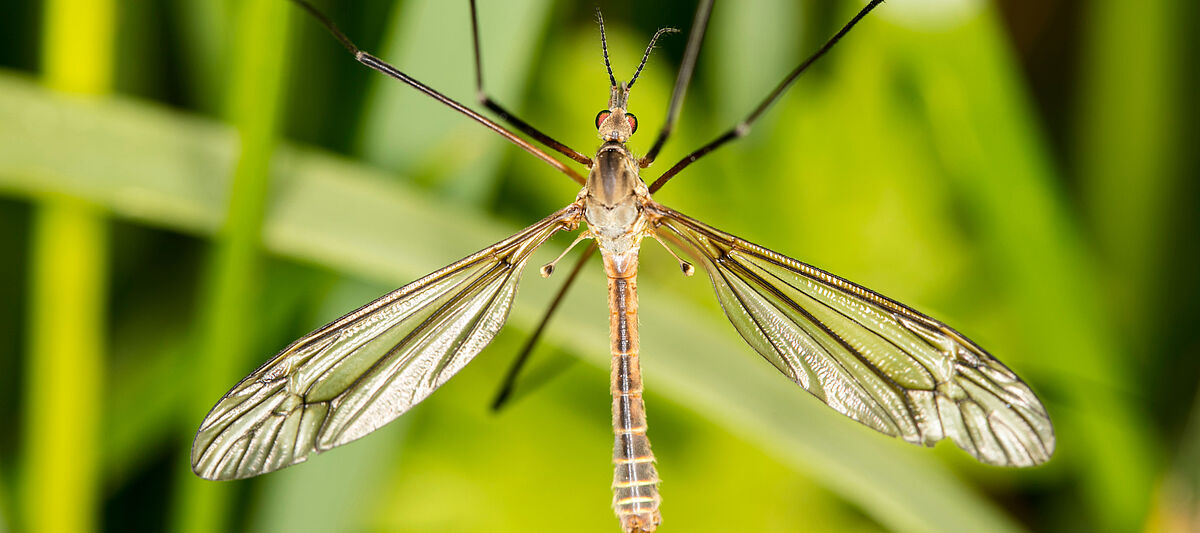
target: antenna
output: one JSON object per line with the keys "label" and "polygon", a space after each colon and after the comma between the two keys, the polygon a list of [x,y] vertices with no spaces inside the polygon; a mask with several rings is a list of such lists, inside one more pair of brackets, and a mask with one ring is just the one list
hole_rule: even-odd
{"label": "antenna", "polygon": [[765,99],[744,119],[712,141],[689,154],[657,178],[648,188],[651,193],[656,192],[681,170],[712,151],[728,142],[748,134],[752,125],[795,81],[803,73],[816,61],[822,57],[864,17],[885,0],[872,0],[863,8],[818,50],[801,63],[785,77]]}
{"label": "antenna", "polygon": [[599,7],[597,7],[596,12],[597,20],[599,25],[604,59],[611,86],[615,87],[617,84],[610,62],[607,47],[605,31],[603,18]]}
{"label": "antenna", "polygon": [[659,37],[667,33],[676,33],[680,30],[673,28],[667,27],[660,29],[655,33],[646,49],[642,59],[627,87],[631,88],[634,84],[644,67]]}

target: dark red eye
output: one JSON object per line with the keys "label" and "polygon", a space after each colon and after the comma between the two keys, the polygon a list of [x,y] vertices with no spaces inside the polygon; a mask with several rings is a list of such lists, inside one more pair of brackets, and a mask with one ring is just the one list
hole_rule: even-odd
{"label": "dark red eye", "polygon": [[595,121],[597,129],[599,129],[604,120],[612,113],[608,110],[601,110],[597,115]]}
{"label": "dark red eye", "polygon": [[628,123],[631,129],[631,134],[637,131],[637,119],[635,115],[627,112],[626,117]]}

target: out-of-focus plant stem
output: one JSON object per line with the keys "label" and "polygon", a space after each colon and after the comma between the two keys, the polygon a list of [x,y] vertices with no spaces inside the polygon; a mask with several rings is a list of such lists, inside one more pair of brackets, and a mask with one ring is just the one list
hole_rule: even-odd
{"label": "out-of-focus plant stem", "polygon": [[[1113,293],[1112,303],[1105,311],[1112,313],[1124,347],[1135,351],[1164,349],[1161,338],[1162,313],[1154,312],[1170,297],[1162,280],[1168,279],[1173,235],[1171,229],[1184,174],[1181,170],[1182,109],[1187,107],[1181,87],[1185,67],[1179,44],[1183,8],[1174,1],[1160,0],[1133,3],[1116,0],[1102,0],[1091,5],[1087,13],[1076,129],[1075,164],[1091,230],[1105,265],[1103,286]],[[1183,475],[1167,476],[1166,497],[1194,501],[1195,476]],[[1134,494],[1134,498],[1110,496],[1109,500],[1133,512],[1143,512],[1148,494]],[[1195,451],[1186,450],[1187,438],[1178,466],[1191,467]],[[1160,530],[1168,524],[1150,524],[1146,530]]]}
{"label": "out-of-focus plant stem", "polygon": [[[107,223],[99,210],[78,199],[54,196],[46,198],[36,207],[32,229],[29,306],[29,346],[27,358],[22,476],[23,487],[22,518],[26,530],[51,532],[93,532],[99,515],[98,446],[104,370],[107,255]],[[45,84],[56,90],[87,95],[105,94],[112,88],[116,5],[110,0],[48,0],[45,5],[42,65]]]}
{"label": "out-of-focus plant stem", "polygon": [[1155,496],[1155,506],[1144,530],[1166,533],[1187,533],[1200,530],[1200,394],[1193,403],[1189,420],[1180,440],[1181,444]]}
{"label": "out-of-focus plant stem", "polygon": [[231,32],[226,23],[236,3],[225,0],[181,0],[176,3],[176,24],[179,29],[180,49],[188,68],[181,70],[181,74],[187,77],[184,84],[190,101],[202,111],[213,113],[219,112],[223,95],[221,88],[228,67],[227,58],[234,57],[229,53]]}
{"label": "out-of-focus plant stem", "polygon": [[[262,224],[270,180],[271,156],[275,149],[279,127],[278,115],[283,102],[282,89],[285,78],[289,19],[295,7],[289,3],[277,0],[255,0],[242,3],[236,9],[236,45],[240,52],[232,65],[231,84],[225,100],[224,114],[239,130],[240,150],[231,185],[226,216],[212,252],[206,296],[201,309],[199,350],[191,378],[195,389],[195,400],[184,404],[189,407],[184,431],[190,434],[199,418],[239,376],[252,338],[256,282]],[[228,487],[200,480],[184,470],[179,485],[178,512],[174,513],[174,531],[196,533],[226,530]]]}
{"label": "out-of-focus plant stem", "polygon": [[1150,311],[1161,299],[1162,287],[1156,285],[1169,247],[1171,215],[1183,173],[1179,171],[1180,110],[1185,106],[1180,88],[1183,63],[1176,46],[1178,8],[1173,1],[1159,0],[1132,3],[1118,0],[1102,0],[1087,9],[1088,19],[1077,125],[1076,168],[1089,211],[1091,229],[1109,266],[1110,287],[1116,295],[1115,316],[1123,325],[1123,333],[1131,335],[1128,346],[1139,346],[1156,332],[1147,330]]}
{"label": "out-of-focus plant stem", "polygon": [[[942,44],[926,38],[927,48],[913,55],[928,58],[944,58],[944,64],[925,59],[918,67],[929,74],[928,86],[935,89],[928,105],[951,176],[959,177],[955,184],[989,245],[1012,305],[1020,309],[1021,325],[1042,368],[1058,375],[1062,405],[1075,408],[1070,418],[1058,415],[1052,402],[1049,411],[1055,420],[1059,454],[1084,462],[1082,494],[1090,507],[1093,530],[1118,532],[1138,530],[1145,518],[1156,471],[1155,439],[1143,413],[1144,408],[1119,390],[1132,368],[1103,308],[1100,276],[1085,241],[1055,187],[1055,171],[1021,88],[1012,81],[1014,66],[1003,47],[994,11],[961,27]],[[950,73],[967,68],[977,69],[976,76],[958,78]]]}

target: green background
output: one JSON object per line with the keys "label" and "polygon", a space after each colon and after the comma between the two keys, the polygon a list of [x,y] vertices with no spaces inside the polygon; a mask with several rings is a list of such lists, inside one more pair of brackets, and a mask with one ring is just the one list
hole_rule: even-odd
{"label": "green background", "polygon": [[[316,23],[284,0],[41,1],[0,2],[0,284],[0,532],[9,531],[612,531],[606,306],[600,265],[592,263],[550,327],[510,407],[496,415],[486,408],[502,374],[563,278],[527,274],[509,326],[462,374],[413,412],[367,438],[295,468],[244,482],[211,483],[193,477],[186,461],[191,438],[203,415],[228,387],[292,339],[409,280],[492,243],[573,200],[578,186],[482,127],[353,61]],[[1197,48],[1195,3],[1169,0],[1014,2],[891,0],[877,10],[780,100],[747,137],[694,164],[655,199],[727,231],[865,284],[949,322],[1015,369],[1044,400],[1057,429],[1058,450],[1048,465],[1023,471],[985,467],[948,444],[925,450],[877,435],[820,405],[754,355],[722,317],[704,277],[683,278],[670,258],[651,245],[643,258],[641,321],[648,411],[663,484],[664,531],[1191,531],[1200,528],[1200,434],[1197,251]],[[494,97],[545,132],[587,154],[598,144],[592,120],[608,96],[591,3],[480,0],[486,83]],[[756,0],[718,4],[678,129],[646,180],[743,117],[771,87],[858,8],[835,1]],[[373,1],[321,3],[359,45],[455,98],[474,103],[466,1]],[[630,75],[650,34],[660,26],[691,27],[693,2],[602,2],[617,77]],[[661,123],[685,37],[665,37],[631,96],[642,129],[630,146],[645,151]],[[570,241],[556,237],[533,261],[548,261]]]}

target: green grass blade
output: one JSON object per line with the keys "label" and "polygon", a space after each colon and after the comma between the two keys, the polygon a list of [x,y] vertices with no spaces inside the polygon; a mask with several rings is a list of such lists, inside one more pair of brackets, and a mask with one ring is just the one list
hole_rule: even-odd
{"label": "green grass blade", "polygon": [[[499,159],[512,152],[509,146],[495,142],[493,133],[400,82],[378,74],[372,80],[360,130],[359,145],[364,158],[386,168],[424,180],[425,176],[436,175],[437,187],[465,205],[486,205],[496,195]],[[390,32],[380,49],[370,51],[407,73],[464,104],[483,112],[476,98],[468,3],[433,0],[397,3]],[[485,89],[503,105],[520,116],[520,100],[528,75],[535,63],[532,59],[544,33],[551,9],[549,0],[519,0],[502,2],[478,2]]]}
{"label": "green grass blade", "polygon": [[[107,268],[107,226],[102,211],[77,198],[51,196],[43,199],[35,212],[31,243],[29,314],[29,343],[26,372],[23,478],[23,523],[31,529],[64,533],[94,531],[99,513],[99,448],[106,340]],[[46,85],[56,90],[87,95],[108,93],[112,86],[116,25],[115,3],[60,0],[46,3],[42,62]]]}
{"label": "green grass blade", "polygon": [[104,367],[107,254],[107,230],[102,211],[82,201],[69,198],[47,198],[38,207],[34,220],[32,246],[29,348],[28,355],[23,476],[24,523],[44,531],[77,532],[93,531],[99,511],[99,447]]}
{"label": "green grass blade", "polygon": [[1189,417],[1184,426],[1179,448],[1171,462],[1171,467],[1167,472],[1159,493],[1155,495],[1156,508],[1147,524],[1146,530],[1168,533],[1183,533],[1197,530],[1200,525],[1200,516],[1197,512],[1200,508],[1200,395],[1197,395],[1192,405]]}
{"label": "green grass blade", "polygon": [[[277,140],[287,53],[289,21],[295,7],[280,0],[254,0],[241,3],[237,15],[237,45],[240,52],[233,63],[231,81],[225,101],[225,114],[238,131],[239,151],[234,169],[224,221],[215,239],[207,281],[206,300],[202,305],[200,350],[191,372],[194,395],[189,411],[203,414],[239,376],[244,362],[251,357],[249,348],[254,329],[245,326],[255,319],[257,277],[262,223],[267,204],[273,154]],[[172,517],[175,531],[187,533],[227,530],[229,488],[197,479],[187,468],[179,471],[177,511]],[[182,429],[187,436],[196,430],[194,424],[188,422]]]}
{"label": "green grass blade", "polygon": [[7,480],[4,476],[3,464],[0,464],[0,481],[0,496],[0,533],[7,533],[9,530],[9,525],[11,521],[8,511],[9,499],[9,495],[7,489]]}
{"label": "green grass blade", "polygon": [[1075,160],[1091,229],[1106,262],[1117,305],[1112,306],[1118,320],[1134,337],[1126,345],[1141,345],[1157,333],[1149,322],[1163,297],[1163,264],[1173,255],[1169,249],[1176,199],[1183,190],[1180,147],[1185,104],[1181,82],[1185,68],[1176,33],[1183,8],[1175,2],[1156,0],[1144,2],[1099,1],[1087,11],[1086,40],[1077,114]]}
{"label": "green grass blade", "polygon": [[9,480],[6,476],[3,462],[0,462],[0,533],[7,533],[11,519],[10,519],[8,510],[10,501],[8,487]]}
{"label": "green grass blade", "polygon": [[1082,486],[1095,520],[1088,526],[1106,531],[1137,531],[1145,518],[1155,475],[1153,434],[1136,396],[1128,393],[1131,357],[1124,353],[1102,309],[1104,290],[1094,262],[1063,198],[1029,104],[1024,98],[1010,53],[1003,47],[995,12],[985,10],[963,24],[935,33],[925,33],[911,54],[913,68],[926,91],[924,96],[935,138],[956,192],[962,196],[970,217],[987,244],[988,273],[997,277],[1017,314],[1027,348],[1010,359],[1030,369],[1029,381],[1055,384],[1061,392],[1060,406],[1051,398],[1049,410],[1057,425],[1059,456],[1072,461],[1086,481]]}
{"label": "green grass blade", "polygon": [[187,100],[200,110],[216,115],[221,111],[223,81],[228,70],[228,58],[233,57],[229,52],[232,33],[229,22],[235,19],[230,15],[234,10],[232,6],[239,3],[225,0],[181,0],[174,3],[175,25],[179,28],[180,50],[183,60],[178,62],[183,69],[182,73]]}

